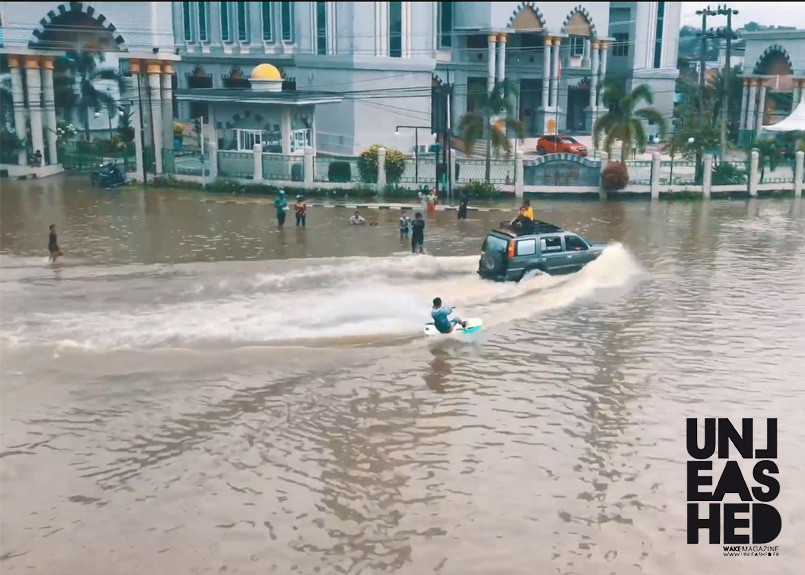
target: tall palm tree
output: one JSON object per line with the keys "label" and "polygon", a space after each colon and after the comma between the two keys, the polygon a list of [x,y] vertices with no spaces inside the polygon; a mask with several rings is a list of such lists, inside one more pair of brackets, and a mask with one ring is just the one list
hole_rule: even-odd
{"label": "tall palm tree", "polygon": [[759,156],[759,164],[760,172],[759,183],[763,183],[765,175],[766,167],[770,171],[774,171],[783,160],[783,153],[776,141],[769,139],[761,139],[755,141],[752,145],[749,152],[751,153],[751,148],[757,149]]}
{"label": "tall palm tree", "polygon": [[647,85],[638,86],[628,94],[615,78],[609,77],[604,80],[602,87],[603,91],[602,100],[609,110],[595,121],[593,132],[594,146],[598,148],[603,136],[603,147],[609,156],[615,141],[621,141],[621,161],[625,161],[635,148],[643,149],[647,142],[646,134],[642,122],[644,120],[653,122],[658,125],[660,137],[664,138],[667,128],[666,121],[660,111],[652,107],[636,108],[642,102],[650,106],[653,102],[653,93]]}
{"label": "tall palm tree", "polygon": [[64,77],[56,90],[56,104],[62,111],[66,118],[70,117],[73,110],[77,109],[84,127],[86,139],[90,139],[89,122],[90,113],[106,108],[110,114],[115,113],[117,109],[117,104],[112,96],[96,87],[96,82],[100,80],[113,80],[120,83],[122,79],[118,72],[100,67],[104,60],[103,53],[69,51],[57,67],[63,70]]}
{"label": "tall palm tree", "polygon": [[[497,154],[504,150],[507,156],[511,154],[511,143],[507,136],[507,131],[513,131],[520,141],[524,138],[525,131],[523,122],[517,120],[513,103],[516,99],[517,91],[515,86],[508,81],[495,83],[491,92],[487,91],[485,87],[472,90],[469,95],[476,103],[476,110],[466,113],[459,122],[459,128],[462,133],[467,153],[471,155],[474,144],[485,137],[486,143],[485,166],[485,181],[490,183],[491,175],[491,157],[493,148]],[[501,115],[502,117],[492,125],[492,119]]]}

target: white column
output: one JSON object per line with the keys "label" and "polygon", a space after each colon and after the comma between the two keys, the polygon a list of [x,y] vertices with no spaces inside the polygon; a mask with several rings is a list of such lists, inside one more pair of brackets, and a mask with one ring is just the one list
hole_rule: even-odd
{"label": "white column", "polygon": [[748,78],[749,84],[748,101],[746,121],[745,120],[744,128],[748,130],[754,130],[757,107],[757,84],[755,80],[751,78]]}
{"label": "white column", "polygon": [[263,164],[262,159],[263,155],[262,150],[262,146],[259,144],[253,144],[253,182],[261,182],[263,179]]}
{"label": "white column", "polygon": [[497,37],[498,44],[496,77],[498,82],[501,83],[505,80],[505,60],[506,56],[507,34],[499,34]]}
{"label": "white column", "polygon": [[[558,107],[559,105],[558,99],[559,97],[559,83],[560,81],[559,72],[560,54],[561,38],[554,38],[553,43],[553,60],[552,79],[553,77],[552,86],[552,94],[551,98],[553,106]],[[558,134],[559,127],[557,125],[556,129]]]}
{"label": "white column", "polygon": [[749,91],[749,80],[744,78],[743,84],[742,95],[742,99],[740,111],[739,122],[739,129],[743,129],[745,125],[748,107]]}
{"label": "white column", "polygon": [[651,198],[654,199],[659,199],[661,168],[661,155],[657,152],[652,153],[651,176],[650,182]]}
{"label": "white column", "polygon": [[589,106],[591,110],[595,111],[597,104],[598,73],[599,63],[599,42],[593,39],[592,44],[591,67],[591,74]]}
{"label": "white column", "polygon": [[31,149],[34,154],[38,151],[43,152],[44,145],[43,134],[43,120],[41,96],[42,95],[39,63],[36,58],[25,58],[26,73],[26,77],[28,92],[28,104],[30,112],[31,140]]}
{"label": "white column", "polygon": [[291,109],[288,107],[282,107],[281,126],[282,150],[282,154],[287,155],[291,154],[291,138],[292,124]]}
{"label": "white column", "polygon": [[800,101],[801,95],[801,84],[799,79],[794,80],[794,84],[792,102],[792,113],[796,109]]}
{"label": "white column", "polygon": [[766,86],[761,84],[759,92],[757,112],[756,116],[756,120],[755,133],[756,137],[760,135],[762,128],[765,108]]}
{"label": "white column", "polygon": [[[602,41],[600,44],[600,78],[602,82],[606,78],[607,70],[608,43]],[[601,107],[601,94],[599,93],[597,101],[597,107]]]}
{"label": "white column", "polygon": [[218,145],[216,141],[212,138],[207,145],[206,153],[209,160],[209,178],[213,180],[217,178],[218,172]]}
{"label": "white column", "polygon": [[515,179],[514,183],[515,189],[515,198],[522,198],[524,194],[524,155],[521,149],[516,152],[515,163]]}
{"label": "white column", "polygon": [[487,89],[490,94],[493,89],[495,81],[495,49],[497,36],[494,34],[488,34],[488,78]]}
{"label": "white column", "polygon": [[58,164],[57,151],[57,123],[55,105],[55,99],[53,75],[53,59],[47,58],[42,61],[42,76],[43,96],[46,126],[46,136],[49,154],[50,164],[54,165]]}
{"label": "white column", "polygon": [[546,110],[550,104],[550,90],[551,67],[551,54],[552,38],[546,35],[544,43],[543,65],[542,76],[542,98],[541,107]]}
{"label": "white column", "polygon": [[315,179],[315,161],[314,151],[312,147],[306,147],[304,151],[303,164],[303,180],[306,186],[313,186]]}
{"label": "white column", "polygon": [[[11,79],[13,107],[14,111],[15,132],[18,139],[23,141],[27,139],[27,125],[26,106],[23,86],[22,71],[22,59],[18,56],[9,56],[9,62]],[[23,166],[27,164],[26,144],[18,153],[18,164]]]}
{"label": "white column", "polygon": [[130,61],[130,68],[132,83],[134,91],[131,101],[132,120],[131,120],[134,131],[135,158],[136,168],[135,179],[142,178],[144,170],[143,155],[145,138],[144,135],[144,118],[141,117],[140,110],[140,104],[142,100],[141,79],[141,75],[142,69],[139,61]]}
{"label": "white column", "polygon": [[709,199],[711,195],[712,179],[713,154],[705,154],[704,159],[702,192],[705,199]]}
{"label": "white column", "polygon": [[173,66],[170,62],[162,65],[161,70],[161,93],[160,97],[161,101],[162,115],[161,119],[163,136],[165,147],[169,148],[173,148],[173,122],[172,89],[172,82]]}
{"label": "white column", "polygon": [[386,165],[386,158],[387,152],[385,148],[380,147],[377,152],[377,161],[378,173],[376,185],[376,191],[380,193],[384,191],[387,182]]}
{"label": "white column", "polygon": [[802,196],[803,178],[803,173],[805,166],[805,152],[799,150],[795,155],[794,186],[794,195],[798,198]]}
{"label": "white column", "polygon": [[152,123],[153,145],[154,152],[155,172],[158,174],[162,174],[163,132],[160,125],[162,123],[161,88],[160,84],[161,66],[158,62],[149,62],[147,66],[148,80],[148,84],[150,92],[150,115]]}
{"label": "white column", "polygon": [[753,149],[751,152],[750,159],[749,189],[749,196],[757,196],[757,190],[759,178],[759,153],[757,149]]}

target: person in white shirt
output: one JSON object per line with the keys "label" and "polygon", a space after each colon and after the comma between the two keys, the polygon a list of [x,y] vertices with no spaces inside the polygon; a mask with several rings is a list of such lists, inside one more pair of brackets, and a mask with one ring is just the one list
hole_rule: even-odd
{"label": "person in white shirt", "polygon": [[360,225],[365,224],[365,219],[361,216],[360,215],[358,211],[356,211],[350,219],[350,224],[353,225]]}

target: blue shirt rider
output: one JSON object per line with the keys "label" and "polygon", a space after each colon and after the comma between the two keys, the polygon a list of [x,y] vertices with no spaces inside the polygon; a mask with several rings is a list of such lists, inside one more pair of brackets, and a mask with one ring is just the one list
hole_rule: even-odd
{"label": "blue shirt rider", "polygon": [[453,310],[449,307],[442,307],[442,300],[438,297],[433,300],[433,307],[431,311],[431,315],[433,319],[434,325],[439,332],[444,334],[452,332],[456,324],[459,324],[466,329],[466,322],[461,320],[458,318],[449,318]]}

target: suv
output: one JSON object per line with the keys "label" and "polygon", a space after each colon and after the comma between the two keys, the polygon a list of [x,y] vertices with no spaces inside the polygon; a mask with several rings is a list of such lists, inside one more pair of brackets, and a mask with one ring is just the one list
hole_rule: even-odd
{"label": "suv", "polygon": [[519,281],[529,272],[537,271],[551,275],[559,275],[573,273],[581,269],[590,262],[598,258],[607,244],[591,243],[575,234],[564,231],[559,227],[542,221],[534,221],[532,230],[526,234],[518,234],[510,230],[509,223],[501,223],[501,229],[492,230],[484,240],[478,271],[481,278],[499,281]]}
{"label": "suv", "polygon": [[585,157],[588,155],[587,148],[582,144],[570,136],[562,135],[544,135],[538,139],[536,147],[539,155],[558,153],[567,153]]}

